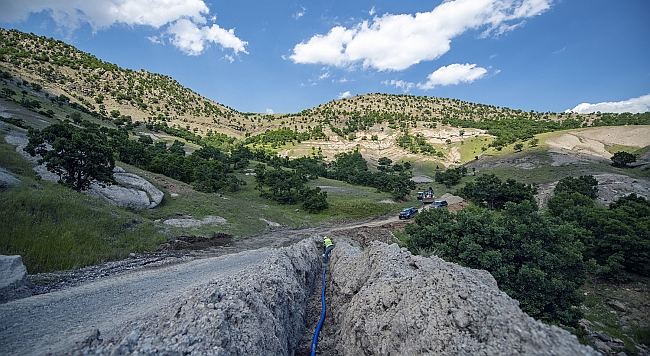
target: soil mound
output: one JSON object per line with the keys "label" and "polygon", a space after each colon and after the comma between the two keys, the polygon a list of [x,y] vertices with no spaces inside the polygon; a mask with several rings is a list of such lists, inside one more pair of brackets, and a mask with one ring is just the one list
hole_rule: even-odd
{"label": "soil mound", "polygon": [[[351,238],[333,237],[336,245],[331,255],[327,277],[327,314],[318,346],[318,355],[405,355],[428,354],[455,355],[500,354],[561,355],[598,355],[593,349],[580,345],[575,337],[562,329],[543,324],[529,317],[520,310],[517,302],[499,290],[495,281],[487,272],[464,268],[435,257],[427,258],[411,255],[407,250],[377,241],[370,241],[369,231],[360,229]],[[143,355],[166,354],[198,354],[301,355],[309,353],[312,335],[320,314],[321,236],[315,235],[291,246],[272,250],[270,256],[235,275],[209,281],[177,298],[167,307],[151,315],[137,319],[119,333],[117,339],[104,341],[95,330],[70,353],[77,354],[136,354]]]}
{"label": "soil mound", "polygon": [[[405,249],[375,241],[362,250],[353,240],[339,240],[331,255],[331,262],[327,293],[328,313],[319,344],[319,355],[416,355],[420,354],[461,355],[523,354],[532,355],[598,355],[593,349],[580,345],[576,338],[560,328],[546,325],[528,316],[519,309],[518,303],[499,290],[496,282],[488,272],[470,269],[446,262],[436,257],[426,258],[413,255]],[[306,351],[304,339],[301,352]]]}

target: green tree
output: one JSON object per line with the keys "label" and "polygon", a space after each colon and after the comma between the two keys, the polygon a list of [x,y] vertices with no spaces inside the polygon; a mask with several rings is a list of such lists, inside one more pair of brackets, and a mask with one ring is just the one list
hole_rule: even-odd
{"label": "green tree", "polygon": [[437,172],[435,175],[435,181],[444,184],[448,188],[459,183],[464,176],[465,176],[467,172],[467,168],[463,166],[451,169],[447,169],[446,171],[442,172]]}
{"label": "green tree", "polygon": [[495,174],[484,174],[479,176],[473,181],[467,183],[459,192],[462,196],[472,201],[477,205],[484,206],[491,210],[495,209],[499,210],[504,208],[507,202],[520,203],[524,201],[529,201],[532,205],[536,206],[534,195],[538,192],[535,187],[518,182],[512,179],[502,182]]}
{"label": "green tree", "polygon": [[405,230],[408,235],[407,246],[412,252],[432,251],[447,261],[458,263],[466,267],[488,270],[497,281],[499,288],[518,301],[522,309],[531,316],[548,322],[576,326],[581,316],[580,310],[574,307],[582,302],[576,291],[586,280],[586,270],[582,255],[583,246],[578,237],[580,231],[571,224],[557,224],[537,213],[535,205],[528,201],[518,204],[508,202],[503,211],[494,211],[479,207],[468,207],[454,215],[443,209],[431,209],[416,215],[415,224],[409,224]]}
{"label": "green tree", "polygon": [[46,163],[47,169],[60,177],[59,182],[78,191],[87,190],[94,181],[109,184],[115,183],[113,176],[113,169],[115,165],[112,151],[105,135],[101,133],[98,126],[82,121],[84,127],[80,128],[74,126],[68,122],[52,124],[42,130],[30,129],[28,133],[29,143],[24,150],[33,156],[40,155],[39,163]]}
{"label": "green tree", "polygon": [[631,163],[637,162],[636,161],[636,156],[627,152],[622,151],[618,151],[611,157],[612,163],[613,166],[618,167],[626,167]]}
{"label": "green tree", "polygon": [[523,143],[519,142],[521,143],[516,143],[514,146],[514,150],[519,152],[522,151],[523,147],[524,147]]}
{"label": "green tree", "polygon": [[554,193],[558,194],[562,192],[572,193],[576,192],[588,197],[592,199],[596,199],[598,191],[598,181],[591,175],[583,175],[578,178],[566,177],[560,180],[554,189]]}
{"label": "green tree", "polygon": [[392,164],[392,160],[386,157],[381,157],[380,159],[379,157],[378,163],[379,165],[390,166]]}
{"label": "green tree", "polygon": [[77,111],[76,111],[72,113],[71,112],[70,117],[73,121],[74,122],[78,124],[82,122],[83,119],[81,113],[80,113]]}

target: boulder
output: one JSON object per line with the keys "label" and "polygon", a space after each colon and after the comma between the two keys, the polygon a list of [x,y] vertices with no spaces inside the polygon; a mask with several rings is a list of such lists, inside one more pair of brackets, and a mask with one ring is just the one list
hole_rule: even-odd
{"label": "boulder", "polygon": [[89,190],[85,192],[88,195],[110,203],[111,204],[136,210],[149,209],[156,207],[162,201],[164,194],[149,182],[136,174],[131,173],[127,173],[120,167],[116,166],[114,170],[114,177],[118,184],[114,185],[105,185],[93,184]]}
{"label": "boulder", "polygon": [[32,295],[31,289],[27,285],[27,270],[22,261],[22,257],[19,255],[8,256],[4,255],[0,255],[0,303],[5,303],[12,300],[27,297]]}
{"label": "boulder", "polygon": [[21,181],[16,178],[8,171],[0,166],[0,190],[4,190],[9,188],[12,185],[17,184]]}
{"label": "boulder", "polygon": [[610,307],[618,311],[623,312],[627,311],[627,308],[625,304],[619,301],[613,300],[607,300],[605,303]]}
{"label": "boulder", "polygon": [[[126,173],[124,169],[116,166],[114,170],[114,177],[118,184],[114,185],[103,185],[95,183],[91,185],[90,189],[83,193],[114,205],[138,210],[153,208],[160,204],[163,198],[164,194],[145,179],[135,174],[130,173]],[[59,176],[47,170],[45,164],[38,164],[38,160],[41,156],[32,156],[23,150],[29,142],[29,140],[26,134],[11,130],[5,136],[5,141],[10,144],[16,147],[16,151],[26,159],[34,164],[34,171],[44,180],[56,183],[59,181]]]}

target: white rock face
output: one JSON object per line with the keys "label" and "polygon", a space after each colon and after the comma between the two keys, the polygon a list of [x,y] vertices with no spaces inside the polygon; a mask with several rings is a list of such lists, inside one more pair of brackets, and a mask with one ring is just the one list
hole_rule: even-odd
{"label": "white rock face", "polygon": [[86,194],[105,201],[115,205],[139,210],[153,208],[160,204],[163,198],[164,194],[150,183],[138,175],[131,173],[127,173],[120,167],[115,166],[114,177],[119,185],[110,185],[102,187],[98,184],[93,184]]}
{"label": "white rock face", "polygon": [[32,295],[31,291],[26,284],[27,271],[22,262],[22,257],[19,255],[8,256],[4,255],[0,255],[0,303],[5,303],[12,300],[27,297]]}
{"label": "white rock face", "polygon": [[[114,185],[102,186],[95,183],[84,193],[88,195],[102,200],[114,205],[138,210],[154,208],[161,203],[164,193],[153,186],[150,182],[135,174],[127,173],[120,167],[115,167],[114,172],[114,177],[118,184]],[[35,164],[34,171],[44,180],[57,183],[60,177],[46,169],[45,164],[38,165],[39,156],[33,157],[23,150],[29,141],[27,135],[23,133],[15,131],[9,131],[5,136],[5,141],[10,144],[16,147],[16,151],[26,159]]]}
{"label": "white rock face", "polygon": [[21,181],[16,178],[9,172],[5,169],[1,167],[0,168],[0,188],[4,187],[8,187],[10,185],[17,184]]}

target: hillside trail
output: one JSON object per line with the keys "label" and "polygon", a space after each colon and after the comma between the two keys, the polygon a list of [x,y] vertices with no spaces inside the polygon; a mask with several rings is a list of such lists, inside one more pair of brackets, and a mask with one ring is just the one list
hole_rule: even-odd
{"label": "hillside trail", "polygon": [[317,234],[324,235],[338,231],[366,226],[373,227],[389,224],[399,221],[396,216],[385,216],[364,221],[333,223],[327,226],[296,228],[280,228],[237,240],[228,245],[203,251],[188,259],[175,259],[181,262],[162,266],[145,265],[135,269],[74,286],[68,288],[13,301],[0,305],[0,355],[25,355],[62,354],[74,349],[76,343],[94,330],[99,329],[105,341],[112,338],[118,330],[138,318],[152,313],[169,304],[171,300],[201,284],[214,279],[225,279],[268,257],[272,248],[287,246]]}

